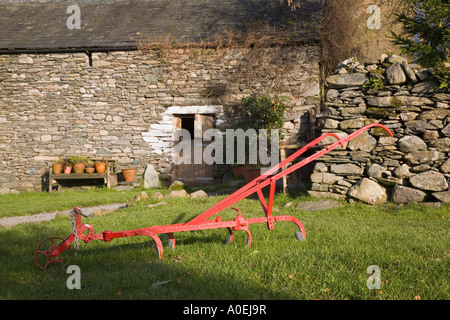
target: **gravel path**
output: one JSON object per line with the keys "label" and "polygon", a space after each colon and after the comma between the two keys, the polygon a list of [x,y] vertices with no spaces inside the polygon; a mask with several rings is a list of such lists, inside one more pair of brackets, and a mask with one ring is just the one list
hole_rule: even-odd
{"label": "gravel path", "polygon": [[[11,227],[23,223],[38,223],[44,221],[48,221],[53,219],[57,216],[62,215],[69,215],[71,210],[67,210],[63,211],[59,211],[48,213],[43,213],[25,216],[9,217],[0,218],[0,226],[2,225],[7,227]],[[91,214],[96,211],[105,209],[110,210],[114,210],[126,207],[126,203],[118,203],[116,204],[112,204],[95,206],[93,207],[81,208],[83,213],[89,216]]]}

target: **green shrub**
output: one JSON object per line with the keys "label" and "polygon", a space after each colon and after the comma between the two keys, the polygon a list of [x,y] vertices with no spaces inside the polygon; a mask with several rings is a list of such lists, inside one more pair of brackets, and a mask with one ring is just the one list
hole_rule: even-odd
{"label": "green shrub", "polygon": [[79,155],[75,156],[73,156],[69,159],[72,164],[81,164],[81,163],[85,164],[89,163],[90,160],[85,156]]}
{"label": "green shrub", "polygon": [[278,129],[282,127],[284,123],[284,113],[286,109],[286,105],[285,102],[288,98],[277,96],[271,96],[265,95],[261,96],[254,95],[243,98],[242,105],[237,112],[237,120],[234,126],[243,130],[252,129],[258,130],[261,129]]}

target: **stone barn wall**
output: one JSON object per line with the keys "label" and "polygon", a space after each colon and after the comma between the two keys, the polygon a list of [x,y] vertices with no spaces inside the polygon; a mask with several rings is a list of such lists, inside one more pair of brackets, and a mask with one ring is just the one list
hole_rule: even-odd
{"label": "stone barn wall", "polygon": [[153,164],[163,182],[171,179],[172,123],[171,114],[166,112],[171,108],[213,107],[238,104],[244,96],[259,92],[292,95],[291,108],[286,114],[286,124],[284,129],[287,139],[299,140],[308,129],[301,126],[309,121],[303,117],[319,104],[318,50],[316,46],[278,48],[272,57],[271,71],[276,71],[280,74],[274,78],[268,77],[269,71],[252,72],[248,67],[248,52],[242,49],[182,49],[125,51],[105,53],[92,53],[91,59],[84,53],[0,55],[0,193],[46,189],[46,180],[49,162],[73,155],[85,155],[91,157],[106,157],[118,160],[119,169],[131,165],[138,167],[137,179],[141,178],[146,164]]}
{"label": "stone barn wall", "polygon": [[374,204],[382,203],[388,200],[400,203],[431,201],[450,201],[449,183],[450,175],[450,110],[449,105],[450,95],[447,91],[438,89],[429,70],[420,68],[395,55],[384,55],[380,60],[363,64],[349,60],[341,64],[335,74],[327,78],[327,89],[324,110],[325,123],[323,132],[334,132],[341,136],[345,136],[370,123],[381,123],[393,131],[394,137],[390,137],[383,128],[374,128],[349,142],[344,149],[337,148],[319,159],[311,176],[312,187],[309,193],[317,197],[334,197],[348,199],[355,199]]}

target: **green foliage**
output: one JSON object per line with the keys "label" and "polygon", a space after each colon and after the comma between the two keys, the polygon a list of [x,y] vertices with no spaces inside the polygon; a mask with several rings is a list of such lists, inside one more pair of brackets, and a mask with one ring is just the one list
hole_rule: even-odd
{"label": "green foliage", "polygon": [[278,129],[282,127],[284,122],[284,111],[286,110],[286,106],[285,102],[288,98],[277,96],[271,96],[265,95],[261,96],[254,95],[243,98],[241,107],[236,111],[237,115],[235,126],[236,128],[240,128],[244,130],[251,129],[259,130],[260,129]]}
{"label": "green foliage", "polygon": [[435,69],[435,77],[438,81],[440,86],[440,89],[444,90],[448,90],[450,87],[450,68],[446,67],[438,67],[436,68]]}
{"label": "green foliage", "polygon": [[[281,129],[284,124],[284,113],[287,108],[286,102],[289,98],[276,95],[272,96],[266,95],[257,95],[255,94],[244,98],[243,97],[241,105],[235,107],[228,111],[228,121],[234,129],[241,129],[245,132],[248,130],[254,130],[259,139],[267,139],[267,144],[269,150],[271,150],[272,132],[271,130]],[[248,137],[246,139],[246,149],[244,150],[250,150],[253,145]],[[249,153],[246,151],[246,158],[245,163],[248,163]],[[279,138],[283,137],[281,130],[278,132]],[[264,129],[268,130],[266,132],[262,131]]]}
{"label": "green foliage", "polygon": [[72,164],[82,164],[93,163],[86,156],[78,155],[77,156],[73,156],[69,159]]}
{"label": "green foliage", "polygon": [[396,15],[397,21],[402,25],[404,32],[400,35],[392,32],[393,43],[399,45],[404,53],[413,56],[417,63],[425,67],[434,67],[440,65],[449,60],[450,36],[450,5],[448,0],[435,0],[417,1],[409,0],[412,13],[407,13],[403,12]]}
{"label": "green foliage", "polygon": [[365,84],[364,82],[363,88],[368,89],[379,89],[384,88],[384,85],[382,80],[378,78],[371,78],[373,79],[369,79]]}

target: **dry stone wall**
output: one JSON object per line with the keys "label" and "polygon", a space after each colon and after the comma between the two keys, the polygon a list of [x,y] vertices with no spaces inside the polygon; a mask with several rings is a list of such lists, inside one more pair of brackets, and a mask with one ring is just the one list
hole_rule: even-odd
{"label": "dry stone wall", "polygon": [[274,59],[273,65],[287,63],[289,67],[278,79],[282,79],[283,90],[274,87],[272,79],[266,77],[267,73],[258,74],[249,72],[242,74],[243,67],[247,63],[245,51],[238,48],[230,50],[194,49],[179,49],[93,53],[91,59],[83,53],[0,55],[0,193],[46,189],[45,181],[49,162],[68,156],[81,154],[90,157],[106,157],[119,160],[119,169],[131,165],[138,168],[137,179],[141,177],[148,163],[153,165],[162,181],[169,181],[171,177],[171,114],[167,112],[169,108],[185,108],[237,104],[244,96],[263,91],[294,96],[290,110],[286,114],[285,135],[296,140],[301,129],[301,117],[319,102],[318,67],[318,48],[313,46],[282,48],[282,57],[289,57],[289,61]]}
{"label": "dry stone wall", "polygon": [[[318,159],[311,177],[312,187],[309,193],[317,197],[334,197],[374,204],[379,204],[391,200],[398,203],[433,201],[450,201],[449,183],[450,175],[450,94],[446,91],[438,88],[430,70],[408,63],[404,58],[394,55],[384,55],[376,62],[360,63],[354,59],[347,60],[340,65],[334,74],[328,77],[326,83],[326,100],[324,104],[324,132],[334,132],[341,138],[370,123],[381,123],[391,130],[395,136],[390,136],[381,128],[373,128],[347,143],[344,148],[338,148]],[[334,138],[326,142],[334,142]]]}

